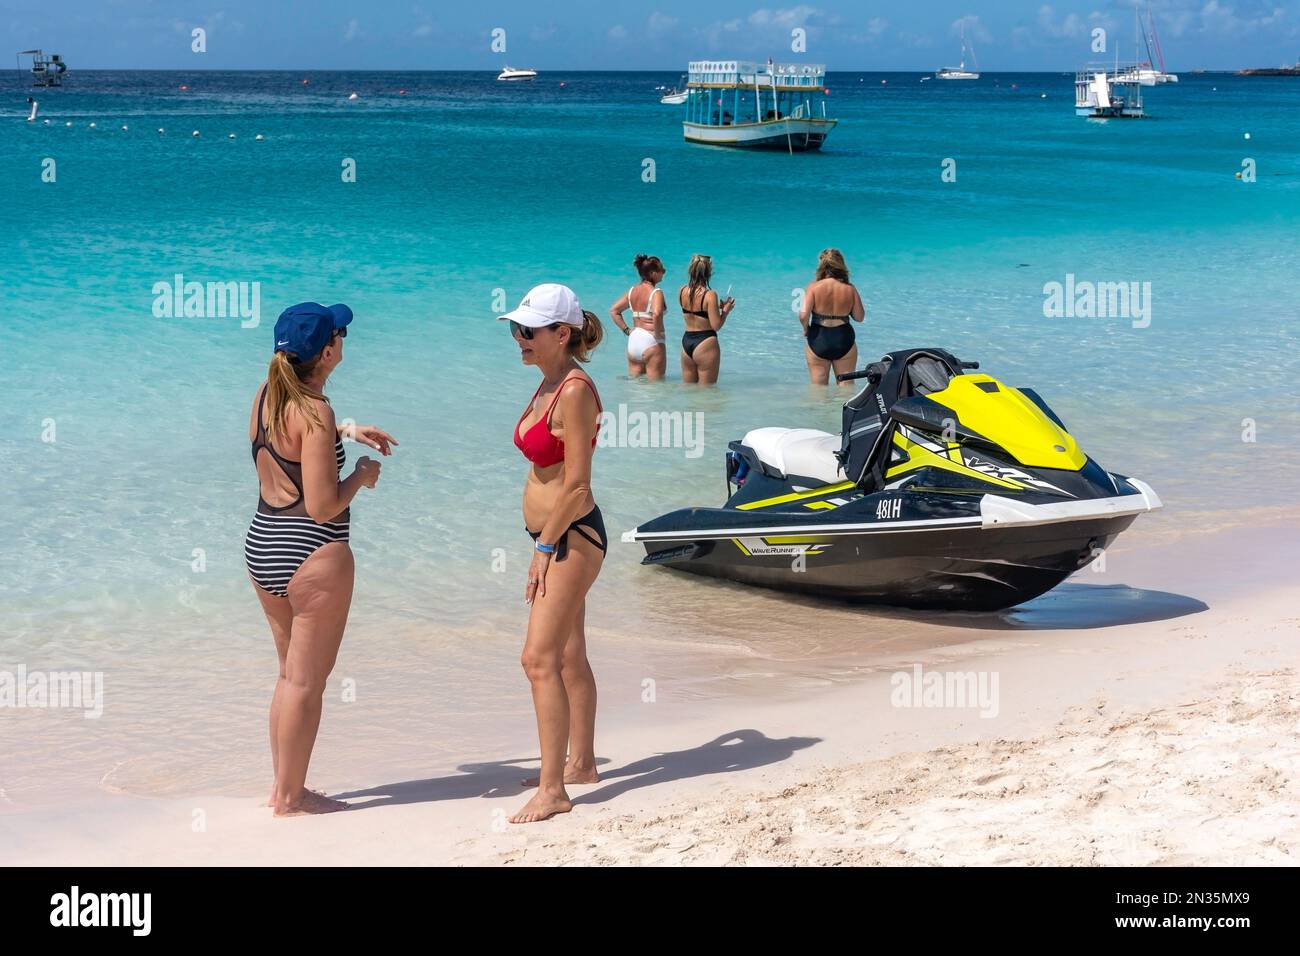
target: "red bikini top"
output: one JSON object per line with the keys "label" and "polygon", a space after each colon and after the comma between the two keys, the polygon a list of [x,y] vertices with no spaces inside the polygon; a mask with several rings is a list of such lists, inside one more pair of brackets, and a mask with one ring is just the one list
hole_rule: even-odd
{"label": "red bikini top", "polygon": [[[545,414],[521,437],[519,431],[519,427],[533,407],[531,402],[517,423],[514,432],[514,442],[526,458],[537,467],[544,468],[563,462],[565,455],[563,441],[550,434],[549,420],[556,404],[565,385],[571,378],[567,377],[560,384]],[[578,380],[591,387],[600,409],[599,397],[590,381],[584,377],[576,376]],[[545,383],[544,381],[538,388],[533,397],[534,402]],[[593,436],[592,447],[596,446],[597,439]]]}

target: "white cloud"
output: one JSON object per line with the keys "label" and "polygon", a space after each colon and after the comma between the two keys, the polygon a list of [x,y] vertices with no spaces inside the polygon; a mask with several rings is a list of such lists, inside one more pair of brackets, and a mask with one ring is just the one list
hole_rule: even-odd
{"label": "white cloud", "polygon": [[647,32],[651,36],[658,36],[669,32],[673,30],[679,22],[677,18],[666,15],[658,11],[652,12],[648,19],[646,28]]}
{"label": "white cloud", "polygon": [[966,34],[971,40],[983,43],[988,43],[992,41],[992,36],[982,24],[978,15],[966,15],[953,22],[949,30],[952,35],[959,35],[964,26]]}
{"label": "white cloud", "polygon": [[350,42],[362,35],[362,29],[358,20],[354,18],[350,20],[345,26],[343,36],[344,42]]}
{"label": "white cloud", "polygon": [[624,39],[629,35],[627,30],[623,25],[616,24],[607,31],[608,38],[615,40],[620,40]]}

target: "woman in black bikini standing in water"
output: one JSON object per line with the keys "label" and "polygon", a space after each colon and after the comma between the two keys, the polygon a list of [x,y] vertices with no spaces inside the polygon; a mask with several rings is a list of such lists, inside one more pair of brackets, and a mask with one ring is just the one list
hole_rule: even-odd
{"label": "woman in black bikini standing in water", "polygon": [[[348,306],[305,303],[287,308],[276,321],[274,351],[268,375],[254,397],[248,429],[260,490],[258,506],[245,540],[246,566],[269,624],[279,658],[279,672],[270,709],[270,739],[275,782],[270,802],[277,816],[344,810],[348,805],[305,788],[305,779],[319,724],[324,687],[335,662],[347,620],[353,588],[354,564],[349,545],[350,503],[362,487],[375,488],[381,464],[363,455],[349,476],[340,478],[345,459],[341,430],[323,390],[328,377],[343,360],[343,341],[353,316]],[[350,426],[350,436],[387,456],[397,440],[374,426]]]}
{"label": "woman in black bikini standing in water", "polygon": [[717,380],[720,366],[720,347],[717,334],[734,308],[735,302],[731,296],[720,302],[717,292],[708,287],[712,272],[711,257],[697,254],[692,257],[688,269],[688,285],[679,288],[679,304],[682,310],[686,329],[682,339],[681,363],[683,383],[715,384]]}
{"label": "woman in black bikini standing in water", "polygon": [[852,321],[863,322],[866,311],[860,295],[849,279],[849,271],[839,249],[829,248],[821,251],[815,278],[806,288],[799,316],[806,342],[805,356],[813,385],[827,385],[832,367],[837,375],[856,370],[857,350]]}
{"label": "woman in black bikini standing in water", "polygon": [[531,684],[538,724],[541,758],[537,793],[510,819],[512,823],[536,822],[572,809],[565,784],[597,782],[594,747],[596,685],[585,650],[585,599],[601,568],[608,543],[601,513],[591,493],[591,469],[601,407],[594,383],[579,366],[602,340],[603,330],[595,314],[582,310],[574,293],[563,285],[545,284],[530,290],[517,309],[506,316],[524,364],[538,367],[544,378],[515,428],[514,443],[530,463],[523,499],[524,526],[535,543],[524,596],[531,608],[521,663]]}

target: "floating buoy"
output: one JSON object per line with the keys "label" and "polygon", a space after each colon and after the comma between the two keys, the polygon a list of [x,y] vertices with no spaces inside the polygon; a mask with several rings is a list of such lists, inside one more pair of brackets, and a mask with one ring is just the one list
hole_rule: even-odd
{"label": "floating buoy", "polygon": [[128,126],[124,124],[124,125],[121,126],[121,130],[124,131],[128,131]]}
{"label": "floating buoy", "polygon": [[71,121],[67,121],[65,124],[66,127],[70,127],[73,125]]}
{"label": "floating buoy", "polygon": [[51,125],[51,121],[48,119],[43,120],[45,126],[46,125]]}
{"label": "floating buoy", "polygon": [[165,129],[160,127],[161,128],[158,128],[157,132],[161,135],[165,133]]}
{"label": "floating buoy", "polygon": [[1018,89],[1018,88],[1017,84],[1012,83],[1014,84],[1011,84],[1011,89],[1014,90]]}
{"label": "floating buoy", "polygon": [[262,141],[264,138],[263,134],[258,133],[255,137],[255,141]]}
{"label": "floating buoy", "polygon": [[565,81],[561,81],[559,85],[563,88],[567,85]]}
{"label": "floating buoy", "polygon": [[188,91],[189,89],[188,85],[183,84],[179,86],[179,90],[184,91]]}
{"label": "floating buoy", "polygon": [[27,121],[32,122],[36,119],[39,105],[37,101],[33,98],[29,97],[28,102],[31,106],[30,112]]}
{"label": "floating buoy", "polygon": [[96,123],[94,122],[90,122],[89,124],[89,128],[96,128]]}
{"label": "floating buoy", "polygon": [[1252,135],[1248,132],[1244,133],[1244,137],[1246,140],[1250,140]]}
{"label": "floating buoy", "polygon": [[196,138],[200,136],[200,132],[198,130],[194,130],[191,135]]}
{"label": "floating buoy", "polygon": [[1239,171],[1235,173],[1235,177],[1238,181],[1242,179],[1242,172]]}
{"label": "floating buoy", "polygon": [[831,93],[830,92],[829,88],[823,88],[823,91],[822,91],[824,95],[828,95]]}
{"label": "floating buoy", "polygon": [[356,101],[359,97],[356,92],[352,92],[348,98],[351,101]]}
{"label": "floating buoy", "polygon": [[305,78],[302,81],[302,85],[309,85],[309,79]]}
{"label": "floating buoy", "polygon": [[882,85],[887,85],[888,80],[882,79],[881,82]]}
{"label": "floating buoy", "polygon": [[1047,98],[1047,94],[1045,93],[1041,93],[1040,96],[1040,98]]}
{"label": "floating buoy", "polygon": [[408,92],[404,89],[400,89],[399,91],[399,95],[401,96],[405,96]]}
{"label": "floating buoy", "polygon": [[228,138],[230,139],[234,139],[236,138],[236,134],[232,132],[232,133],[228,134]]}

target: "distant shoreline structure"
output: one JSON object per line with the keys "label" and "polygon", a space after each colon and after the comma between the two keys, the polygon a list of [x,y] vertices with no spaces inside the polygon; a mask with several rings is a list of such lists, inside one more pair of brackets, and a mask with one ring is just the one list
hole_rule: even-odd
{"label": "distant shoreline structure", "polygon": [[1286,67],[1264,68],[1247,68],[1236,71],[1235,75],[1240,76],[1300,76],[1300,60],[1294,66]]}
{"label": "distant shoreline structure", "polygon": [[[498,74],[500,67],[479,67],[432,69],[370,69],[315,67],[295,69],[213,68],[170,67],[166,68],[80,67],[77,73],[147,73],[191,75],[200,74],[281,74],[295,76],[306,74],[361,74],[394,75],[428,74],[433,75],[475,73]],[[1300,75],[1300,64],[1294,67],[1256,68],[1190,69],[1185,72],[1197,75],[1225,75],[1248,76]],[[551,68],[543,71],[553,76],[628,74],[681,74],[679,65],[674,67],[602,70]],[[827,71],[828,75],[932,76],[932,69],[837,69]],[[984,76],[1072,76],[1074,71],[1063,69],[1035,69],[1031,70],[1013,70],[983,71]]]}

